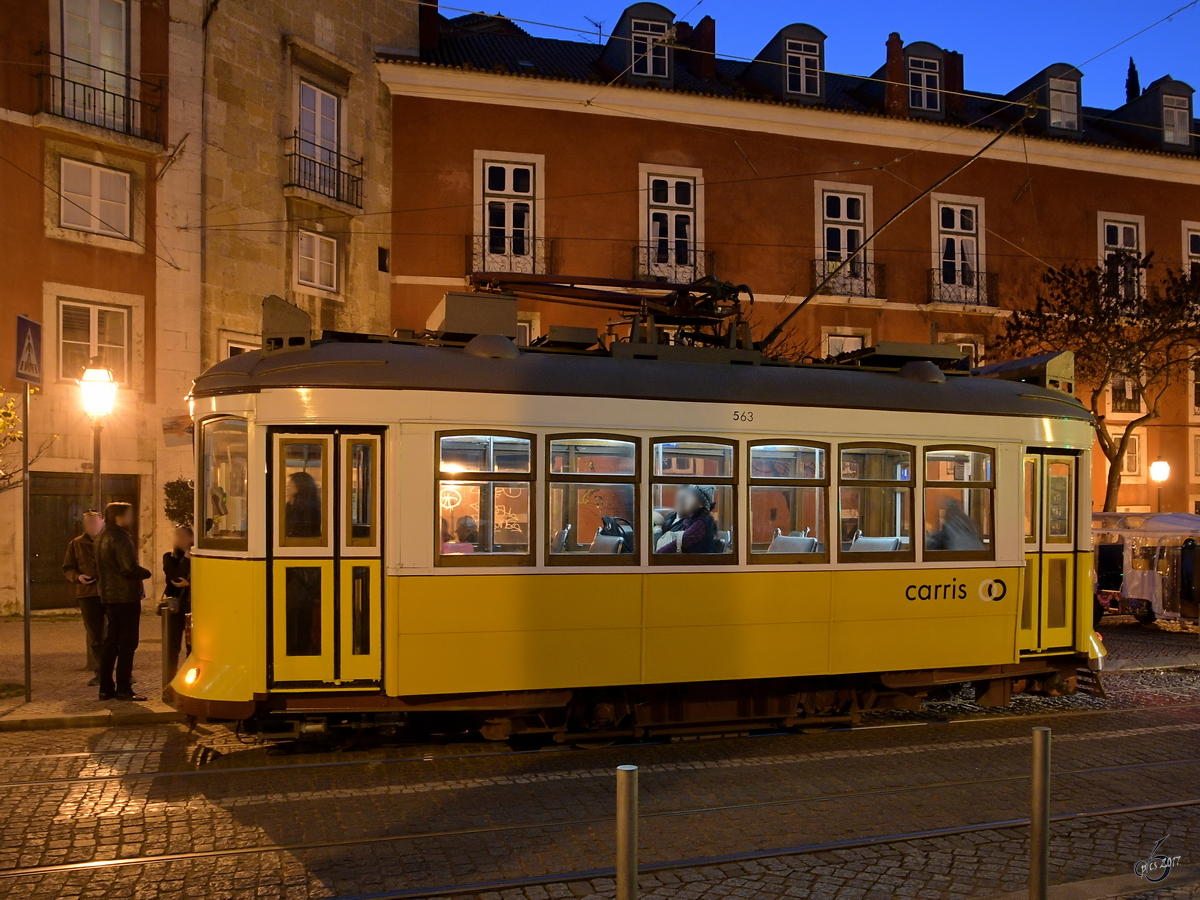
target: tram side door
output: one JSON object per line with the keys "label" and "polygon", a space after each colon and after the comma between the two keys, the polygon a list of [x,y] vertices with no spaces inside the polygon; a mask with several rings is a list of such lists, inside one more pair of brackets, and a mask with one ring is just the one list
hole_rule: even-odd
{"label": "tram side door", "polygon": [[382,555],[382,432],[340,430],[273,432],[270,476],[272,532],[270,636],[271,682],[274,689],[374,688],[381,683],[383,582]]}
{"label": "tram side door", "polygon": [[1074,611],[1076,502],[1076,457],[1051,452],[1027,452],[1023,460],[1025,574],[1019,624],[1019,650],[1030,652],[1071,646],[1073,641]]}

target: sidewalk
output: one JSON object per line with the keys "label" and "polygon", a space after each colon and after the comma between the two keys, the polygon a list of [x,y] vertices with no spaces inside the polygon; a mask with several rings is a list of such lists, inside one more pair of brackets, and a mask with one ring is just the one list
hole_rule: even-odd
{"label": "sidewalk", "polygon": [[1122,671],[1131,672],[1170,668],[1200,668],[1200,629],[1195,625],[1178,621],[1163,620],[1149,625],[1140,625],[1130,616],[1107,616],[1102,620],[1098,629],[1110,654],[1105,660],[1104,672]]}
{"label": "sidewalk", "polygon": [[78,612],[67,610],[51,615],[36,615],[31,623],[33,696],[30,704],[24,702],[24,659],[22,618],[0,617],[0,731],[154,723],[181,720],[182,716],[161,702],[161,618],[144,608],[134,672],[135,690],[150,698],[145,702],[98,701],[98,688],[86,686],[91,676],[87,669],[83,624]]}

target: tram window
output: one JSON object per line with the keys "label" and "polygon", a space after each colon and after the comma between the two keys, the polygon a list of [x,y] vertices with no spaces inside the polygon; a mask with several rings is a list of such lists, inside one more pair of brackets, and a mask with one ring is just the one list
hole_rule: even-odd
{"label": "tram window", "polygon": [[841,557],[852,561],[866,559],[913,560],[914,552],[911,539],[912,523],[912,449],[905,447],[884,445],[868,446],[842,446],[840,450],[839,486],[838,494],[840,526],[839,540]]}
{"label": "tram window", "polygon": [[633,564],[638,561],[635,552],[638,443],[634,440],[582,436],[549,439],[548,508],[548,560],[553,564]]}
{"label": "tram window", "polygon": [[995,559],[993,534],[993,458],[990,450],[967,448],[930,448],[925,451],[924,520],[925,558],[930,560],[947,559]]}
{"label": "tram window", "polygon": [[328,477],[328,443],[322,439],[279,439],[279,470],[282,531],[280,545],[292,547],[322,547],[327,545],[326,512]]}
{"label": "tram window", "polygon": [[826,512],[827,458],[828,448],[821,446],[763,443],[750,446],[750,540],[751,562],[824,562],[828,560]]}
{"label": "tram window", "polygon": [[285,573],[285,651],[287,656],[320,656],[322,651],[322,569],[318,566],[287,566]]}
{"label": "tram window", "polygon": [[1073,460],[1048,457],[1045,462],[1046,480],[1046,511],[1045,542],[1068,544],[1073,540],[1072,515],[1072,507],[1074,500],[1074,482]]}
{"label": "tram window", "polygon": [[1024,475],[1023,487],[1024,493],[1023,509],[1024,513],[1024,543],[1029,544],[1035,544],[1038,539],[1038,515],[1039,511],[1038,496],[1038,456],[1025,456],[1023,465]]}
{"label": "tram window", "polygon": [[346,542],[349,547],[371,547],[376,545],[377,494],[376,480],[377,476],[376,454],[378,443],[373,439],[350,439],[346,445],[346,495],[344,501],[346,509]]}
{"label": "tram window", "polygon": [[652,556],[658,563],[711,561],[732,562],[736,558],[734,493],[735,453],[733,444],[686,440],[661,441],[654,444],[654,471],[651,490],[654,526],[650,529]]}
{"label": "tram window", "polygon": [[438,492],[439,565],[517,565],[532,564],[532,440],[525,436],[465,434],[439,436],[439,477]]}
{"label": "tram window", "polygon": [[207,419],[202,425],[201,505],[203,518],[200,530],[199,547],[207,549],[246,550],[248,523],[247,494],[248,452],[247,421],[239,418]]}

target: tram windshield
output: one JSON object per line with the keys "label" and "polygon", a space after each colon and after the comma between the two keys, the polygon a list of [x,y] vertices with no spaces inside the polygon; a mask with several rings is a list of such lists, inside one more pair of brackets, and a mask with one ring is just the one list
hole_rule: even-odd
{"label": "tram windshield", "polygon": [[239,418],[220,418],[205,421],[202,426],[202,495],[201,504],[203,515],[200,531],[199,545],[203,548],[237,550],[245,550],[247,546],[248,512],[247,503],[247,421]]}

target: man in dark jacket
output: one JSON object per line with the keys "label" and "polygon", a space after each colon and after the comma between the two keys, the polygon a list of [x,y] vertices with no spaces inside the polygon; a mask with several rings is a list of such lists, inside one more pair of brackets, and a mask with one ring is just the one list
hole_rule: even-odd
{"label": "man in dark jacket", "polygon": [[101,658],[99,696],[101,700],[113,699],[143,701],[147,697],[135,695],[132,689],[132,675],[134,655],[139,641],[141,602],[144,596],[143,580],[152,576],[151,572],[138,564],[136,547],[129,532],[133,522],[133,509],[129,503],[113,502],[106,506],[104,528],[94,545],[99,583],[99,595],[105,609],[105,633]]}
{"label": "man in dark jacket", "polygon": [[97,510],[88,510],[83,517],[84,533],[74,538],[68,545],[62,568],[66,579],[74,585],[84,625],[87,651],[87,665],[93,674],[88,686],[98,686],[104,626],[104,607],[100,600],[93,542],[103,528],[103,519]]}

